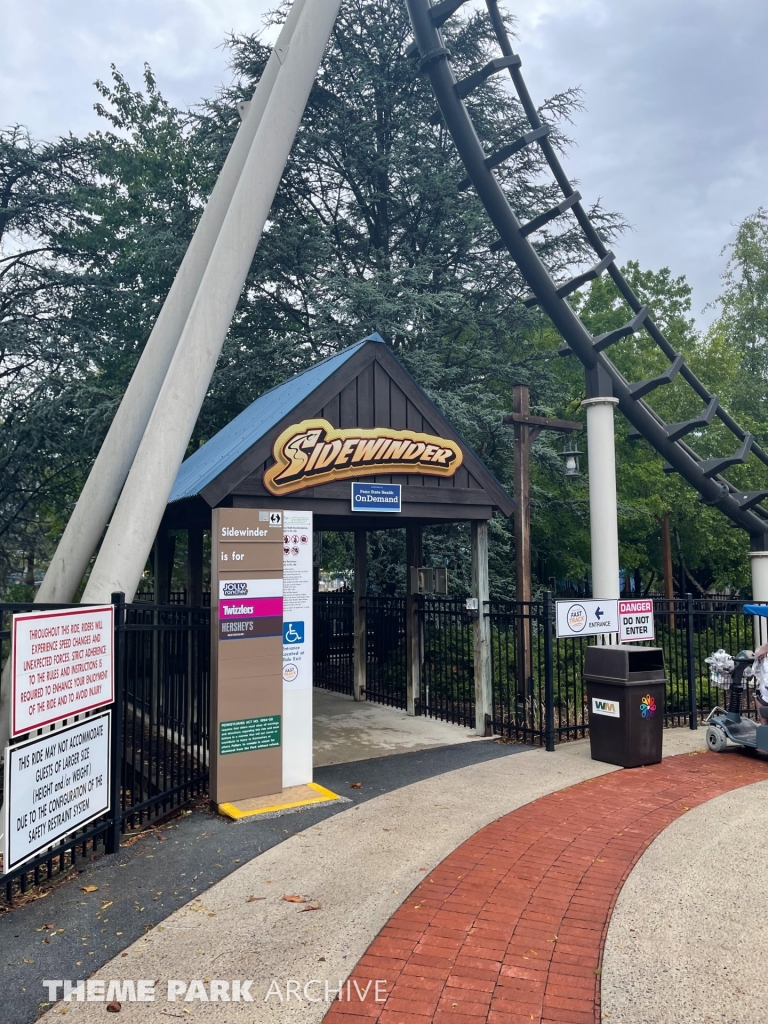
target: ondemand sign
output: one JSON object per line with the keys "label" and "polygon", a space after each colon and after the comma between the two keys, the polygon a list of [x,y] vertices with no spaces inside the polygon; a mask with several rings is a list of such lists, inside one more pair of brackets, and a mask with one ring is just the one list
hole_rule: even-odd
{"label": "ondemand sign", "polygon": [[114,698],[113,687],[113,607],[108,605],[17,614],[13,616],[12,678],[12,733],[14,737],[112,702]]}
{"label": "ondemand sign", "polygon": [[622,600],[618,601],[619,623],[619,636],[620,642],[634,642],[642,640],[653,639],[655,635],[654,622],[653,601],[649,599],[639,599],[637,600]]}

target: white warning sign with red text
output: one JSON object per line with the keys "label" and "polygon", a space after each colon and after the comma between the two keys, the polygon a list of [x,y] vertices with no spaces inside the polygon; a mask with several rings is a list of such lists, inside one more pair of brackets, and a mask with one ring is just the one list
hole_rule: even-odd
{"label": "white warning sign with red text", "polygon": [[113,664],[113,607],[109,605],[18,614],[13,616],[12,664],[13,668],[12,735],[17,736],[112,702],[114,681]]}
{"label": "white warning sign with red text", "polygon": [[653,601],[649,599],[638,599],[634,600],[618,600],[619,638],[621,643],[647,640],[655,638],[654,624]]}

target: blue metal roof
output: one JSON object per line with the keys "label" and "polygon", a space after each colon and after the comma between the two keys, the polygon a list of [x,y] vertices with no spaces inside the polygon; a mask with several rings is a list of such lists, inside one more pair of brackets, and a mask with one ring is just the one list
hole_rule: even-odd
{"label": "blue metal roof", "polygon": [[368,341],[384,341],[375,333],[339,353],[323,360],[262,395],[188,458],[180,467],[168,503],[196,496],[231,464],[255,444],[337,370]]}

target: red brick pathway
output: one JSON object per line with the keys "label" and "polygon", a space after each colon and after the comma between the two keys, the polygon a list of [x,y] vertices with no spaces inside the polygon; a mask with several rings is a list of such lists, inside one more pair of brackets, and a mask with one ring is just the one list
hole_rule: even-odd
{"label": "red brick pathway", "polygon": [[[325,1024],[361,1024],[377,1020],[382,1024],[531,1024],[594,1024],[600,1020],[600,970],[604,942],[614,903],[631,869],[654,838],[687,810],[727,791],[768,778],[768,762],[735,750],[721,754],[703,752],[672,757],[652,767],[621,771],[577,785],[535,801],[485,827],[451,854],[422,882],[382,929],[354,970],[340,1000],[334,1002],[324,1019]],[[386,980],[377,1003],[372,980]]]}

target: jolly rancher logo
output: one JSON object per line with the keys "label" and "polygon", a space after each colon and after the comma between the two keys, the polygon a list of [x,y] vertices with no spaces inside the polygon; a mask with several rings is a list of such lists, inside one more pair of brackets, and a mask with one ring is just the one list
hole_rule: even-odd
{"label": "jolly rancher logo", "polygon": [[462,463],[461,448],[452,440],[409,430],[400,431],[382,427],[370,429],[355,428],[337,429],[324,419],[312,419],[290,426],[277,437],[273,449],[275,464],[264,473],[264,484],[272,494],[281,495],[332,481],[391,473],[407,473],[451,477]]}

